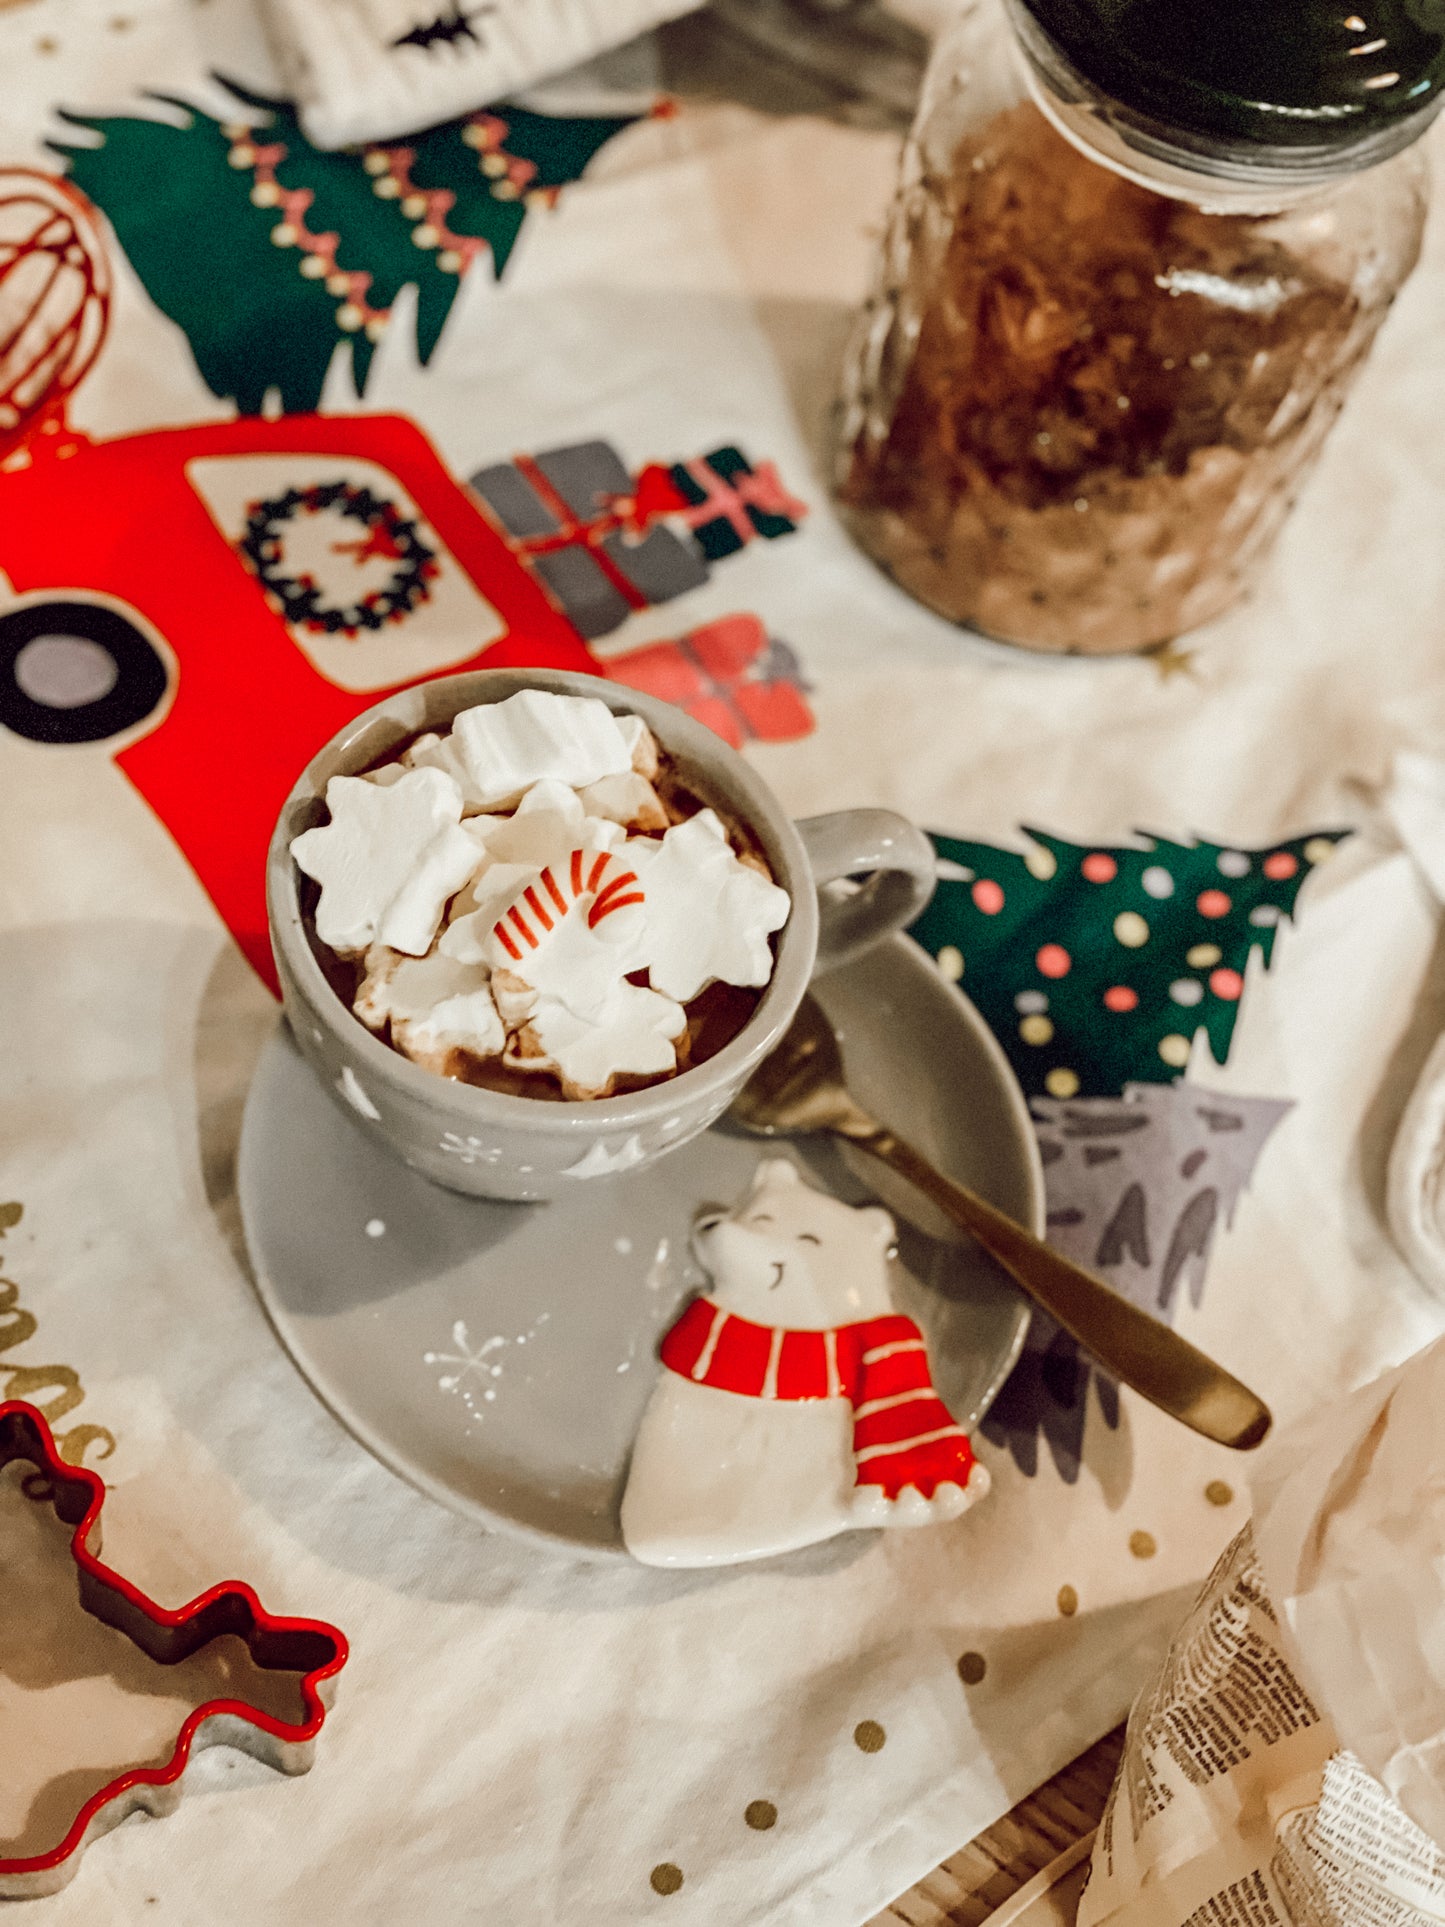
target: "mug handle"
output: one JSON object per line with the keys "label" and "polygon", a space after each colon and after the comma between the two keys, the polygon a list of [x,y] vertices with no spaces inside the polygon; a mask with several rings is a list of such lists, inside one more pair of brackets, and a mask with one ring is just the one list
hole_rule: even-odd
{"label": "mug handle", "polygon": [[[846,963],[914,920],[931,900],[936,882],[936,857],[928,837],[904,817],[888,810],[872,808],[840,811],[799,820],[796,825],[819,891],[820,928],[814,976]],[[855,877],[872,872],[858,889],[845,893],[824,887],[842,879]]]}

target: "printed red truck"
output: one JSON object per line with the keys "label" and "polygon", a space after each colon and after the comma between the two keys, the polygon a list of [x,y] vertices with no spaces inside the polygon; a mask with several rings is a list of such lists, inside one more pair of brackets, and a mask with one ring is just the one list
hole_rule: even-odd
{"label": "printed red truck", "polygon": [[383,695],[439,674],[487,666],[548,666],[608,673],[646,687],[683,678],[676,698],[715,717],[729,736],[802,733],[812,722],[791,684],[792,657],[746,617],[713,624],[696,649],[666,641],[601,666],[584,641],[707,580],[710,559],[792,530],[804,506],[788,497],[770,463],[755,469],[735,448],[633,477],[611,445],[594,440],[495,465],[458,484],[414,422],[392,415],[248,417],[93,441],[68,426],[65,402],[101,352],[110,311],[106,244],[93,210],[68,182],[26,169],[0,171],[0,283],[19,322],[0,337],[0,726],[41,743],[110,743],[115,760],[171,832],[253,965],[275,988],[263,907],[264,856],[273,822],[296,774],[321,744]]}
{"label": "printed red truck", "polygon": [[[583,670],[596,668],[577,632],[554,608],[412,422],[397,417],[329,418],[310,416],[186,427],[93,444],[63,428],[34,438],[26,465],[0,474],[0,562],[18,600],[0,615],[0,722],[23,735],[52,743],[122,738],[115,760],[169,829],[253,964],[273,985],[263,894],[264,851],[279,808],[298,772],[319,745],[389,690],[443,671],[524,664]],[[338,679],[325,651],[355,650],[356,637],[311,632],[285,619],[216,518],[225,498],[245,495],[277,463],[330,480],[336,467],[388,479],[390,500],[413,505],[442,548],[426,599],[388,646]],[[56,672],[47,691],[46,650]]]}

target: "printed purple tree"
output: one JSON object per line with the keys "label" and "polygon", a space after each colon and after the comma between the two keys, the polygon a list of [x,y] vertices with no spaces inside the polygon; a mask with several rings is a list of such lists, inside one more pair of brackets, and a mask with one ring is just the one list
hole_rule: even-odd
{"label": "printed purple tree", "polygon": [[[1143,837],[1133,847],[1088,847],[1029,830],[1026,853],[939,836],[939,891],[912,933],[967,990],[1009,1057],[1032,1104],[1045,1166],[1051,1240],[1151,1313],[1172,1322],[1185,1280],[1197,1306],[1216,1231],[1230,1221],[1262,1147],[1288,1106],[1267,1098],[1216,1099],[1179,1079],[1200,1028],[1219,1064],[1227,1057],[1252,951],[1268,967],[1276,934],[1312,867],[1329,858],[1344,832],[1324,832],[1257,850]],[[1077,1479],[1091,1382],[1107,1424],[1118,1425],[1118,1390],[1045,1315],[1036,1311],[1025,1352],[982,1428],[1032,1477],[1041,1436],[1065,1481]]]}

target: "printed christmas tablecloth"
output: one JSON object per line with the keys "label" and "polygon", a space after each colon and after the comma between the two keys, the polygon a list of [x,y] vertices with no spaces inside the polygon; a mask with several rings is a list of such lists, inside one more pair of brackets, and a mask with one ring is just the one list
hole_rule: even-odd
{"label": "printed christmas tablecloth", "polygon": [[[1118,1720],[1243,1511],[1241,1467],[1103,1380],[1044,1319],[979,1441],[995,1490],[967,1519],[710,1576],[578,1565],[460,1523],[377,1466],[322,1410],[276,1345],[248,1281],[233,1181],[247,1079],[279,1018],[265,973],[259,860],[280,795],[309,752],[380,689],[512,644],[679,700],[749,753],[795,813],[869,802],[901,808],[938,835],[941,888],[917,935],[993,1026],[1036,1107],[1055,1237],[1260,1388],[1282,1418],[1327,1400],[1434,1336],[1443,1320],[1390,1247],[1379,1212],[1391,1129],[1441,1022],[1438,909],[1375,803],[1397,751],[1443,747],[1445,397],[1434,371],[1445,276],[1439,224],[1253,602],[1207,632],[1148,660],[1043,662],[965,637],[909,603],[852,550],[828,508],[825,415],[896,167],[901,26],[871,6],[805,30],[792,69],[757,51],[780,9],[730,0],[525,101],[500,102],[408,141],[324,154],[306,142],[246,0],[25,0],[0,13],[0,248],[25,255],[75,387],[0,476],[0,1390],[46,1409],[67,1453],[107,1479],[107,1556],[169,1603],[240,1573],[274,1610],[321,1614],[351,1632],[355,1649],[312,1776],[286,1784],[232,1752],[206,1755],[164,1835],[137,1821],[99,1845],[43,1916],[59,1922],[388,1919],[807,1924],[859,1922]],[[885,99],[850,80],[835,35],[884,51]]]}

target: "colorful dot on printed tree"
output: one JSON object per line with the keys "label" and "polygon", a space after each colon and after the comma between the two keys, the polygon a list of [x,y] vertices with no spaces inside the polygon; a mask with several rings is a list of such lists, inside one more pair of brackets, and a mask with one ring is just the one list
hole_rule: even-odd
{"label": "colorful dot on printed tree", "polygon": [[1237,1001],[1242,994],[1243,980],[1239,972],[1231,968],[1223,967],[1215,970],[1210,974],[1209,983],[1211,991],[1218,997],[1226,1001]]}
{"label": "colorful dot on printed tree", "polygon": [[957,1664],[958,1673],[964,1684],[970,1686],[979,1684],[986,1677],[987,1663],[983,1655],[975,1651],[968,1651],[961,1656]]}
{"label": "colorful dot on printed tree", "polygon": [[981,878],[973,884],[971,892],[972,900],[979,911],[987,915],[996,915],[1003,909],[1005,900],[1003,888],[993,879]]}
{"label": "colorful dot on printed tree", "polygon": [[1045,1079],[1045,1087],[1050,1095],[1059,1099],[1068,1099],[1074,1097],[1079,1089],[1079,1078],[1073,1070],[1066,1067],[1057,1067],[1049,1071]]}
{"label": "colorful dot on printed tree", "polygon": [[1139,948],[1149,940],[1150,931],[1147,922],[1137,912],[1124,911],[1114,919],[1113,930],[1117,942],[1129,948]]}
{"label": "colorful dot on printed tree", "polygon": [[1035,1046],[1041,1046],[1050,1042],[1054,1034],[1054,1026],[1048,1017],[1040,1014],[1033,1014],[1024,1017],[1019,1025],[1019,1035],[1025,1043]]}
{"label": "colorful dot on printed tree", "polygon": [[660,1863],[652,1869],[650,1876],[650,1884],[655,1892],[664,1896],[671,1895],[679,1891],[684,1883],[684,1877],[681,1870],[674,1863]]}
{"label": "colorful dot on printed tree", "polygon": [[886,1731],[879,1722],[866,1718],[856,1726],[853,1733],[853,1741],[860,1751],[870,1754],[880,1752],[886,1743]]}
{"label": "colorful dot on printed tree", "polygon": [[1227,894],[1218,890],[1210,889],[1201,892],[1196,901],[1196,906],[1202,916],[1212,919],[1217,919],[1227,915],[1231,906],[1231,901]]}
{"label": "colorful dot on printed tree", "polygon": [[1192,946],[1186,953],[1186,962],[1194,969],[1208,968],[1221,962],[1223,953],[1217,945],[1205,943]]}
{"label": "colorful dot on printed tree", "polygon": [[1253,908],[1249,914],[1250,925],[1263,928],[1273,927],[1281,921],[1282,913],[1276,905],[1262,904]]}
{"label": "colorful dot on printed tree", "polygon": [[1057,1596],[1057,1610],[1061,1616],[1072,1617],[1077,1613],[1079,1601],[1076,1589],[1071,1585],[1066,1584],[1060,1587]]}
{"label": "colorful dot on printed tree", "polygon": [[1050,979],[1059,979],[1068,974],[1072,964],[1072,960],[1067,950],[1056,943],[1049,943],[1042,946],[1037,953],[1035,958],[1036,966],[1041,974]]}
{"label": "colorful dot on printed tree", "polygon": [[1163,1061],[1172,1067],[1182,1069],[1187,1065],[1190,1054],[1190,1043],[1188,1039],[1177,1033],[1164,1036],[1158,1044],[1158,1054]]}
{"label": "colorful dot on printed tree", "polygon": [[1104,991],[1102,1001],[1107,1009],[1116,1013],[1127,1013],[1137,1008],[1139,1000],[1137,992],[1131,986],[1121,985],[1112,985]]}
{"label": "colorful dot on printed tree", "polygon": [[1178,979],[1169,985],[1169,993],[1171,1000],[1180,1006],[1191,1007],[1197,1005],[1204,999],[1204,988],[1196,979]]}
{"label": "colorful dot on printed tree", "polygon": [[1337,846],[1333,840],[1325,837],[1315,837],[1304,843],[1303,854],[1305,860],[1312,865],[1317,865],[1327,861],[1336,853]]}
{"label": "colorful dot on printed tree", "polygon": [[1142,1530],[1137,1530],[1130,1535],[1129,1548],[1131,1555],[1140,1560],[1146,1560],[1154,1557],[1157,1551],[1157,1543],[1152,1534]]}
{"label": "colorful dot on printed tree", "polygon": [[1117,862],[1105,852],[1092,852],[1083,859],[1081,866],[1081,873],[1086,880],[1095,884],[1105,884],[1113,880],[1117,874]]}
{"label": "colorful dot on printed tree", "polygon": [[1297,858],[1290,851],[1276,851],[1266,857],[1262,866],[1264,875],[1272,880],[1285,880],[1295,875],[1299,867]]}
{"label": "colorful dot on printed tree", "polygon": [[1220,852],[1217,861],[1217,866],[1221,874],[1232,879],[1241,878],[1249,874],[1251,867],[1251,860],[1245,853],[1235,850],[1225,850]]}
{"label": "colorful dot on printed tree", "polygon": [[939,951],[936,959],[937,967],[945,979],[951,982],[957,982],[963,977],[965,965],[961,951],[953,945],[945,945]]}
{"label": "colorful dot on printed tree", "polygon": [[1026,990],[1018,993],[1014,1000],[1015,1008],[1021,1015],[1040,1014],[1047,1012],[1049,1005],[1049,999],[1046,993],[1035,990]]}
{"label": "colorful dot on printed tree", "polygon": [[1057,871],[1057,860],[1053,852],[1040,845],[1031,844],[1024,857],[1025,866],[1032,877],[1040,881],[1049,881]]}
{"label": "colorful dot on printed tree", "polygon": [[1146,893],[1153,898],[1160,900],[1167,899],[1173,895],[1175,887],[1174,879],[1165,867],[1157,865],[1151,865],[1144,870],[1141,876],[1141,884]]}

